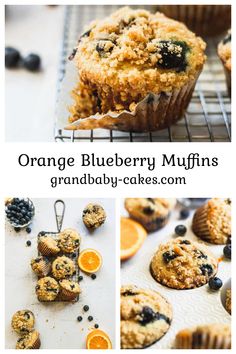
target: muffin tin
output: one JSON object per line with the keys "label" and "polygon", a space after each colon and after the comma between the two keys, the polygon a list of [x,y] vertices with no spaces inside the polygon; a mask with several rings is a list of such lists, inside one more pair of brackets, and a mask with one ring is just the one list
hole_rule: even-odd
{"label": "muffin tin", "polygon": [[[38,237],[38,241],[41,235],[43,235],[52,237],[53,239],[57,239],[61,231],[65,212],[65,203],[61,200],[57,200],[54,204],[54,208],[56,220],[57,227],[58,231],[57,232],[49,231],[43,231],[39,232]],[[74,252],[73,252],[75,256],[73,258],[72,254],[65,254],[64,252],[60,252],[56,255],[46,257],[51,263],[58,257],[65,255],[72,260],[75,266],[75,271],[76,273],[72,276],[67,279],[69,279],[78,283],[79,283],[79,276],[80,272],[77,261],[80,252],[80,248],[78,248],[78,250]],[[54,301],[50,301],[49,303],[52,302],[73,302],[65,298],[64,299],[60,293],[59,292],[59,294]],[[73,303],[78,301],[79,299],[79,295],[72,301],[74,302]],[[54,278],[51,272],[47,275],[53,278]],[[38,250],[38,256],[42,256],[42,255]],[[37,300],[41,302],[45,302],[49,302],[47,301]],[[37,278],[40,279],[40,277]]]}
{"label": "muffin tin", "polygon": [[[146,239],[142,247],[133,258],[121,264],[121,285],[136,285],[141,288],[156,290],[168,300],[172,306],[173,310],[173,320],[169,330],[164,337],[150,347],[150,349],[169,349],[173,348],[176,334],[179,330],[202,324],[218,323],[231,324],[231,317],[224,308],[225,304],[224,300],[225,289],[229,287],[228,281],[230,277],[231,267],[231,262],[222,258],[224,245],[213,245],[202,241],[192,233],[191,227],[193,212],[190,213],[190,217],[185,220],[179,220],[179,210],[175,208],[167,225],[162,229],[149,235]],[[154,280],[150,274],[149,267],[151,259],[156,249],[162,244],[176,237],[174,230],[178,224],[184,224],[187,228],[187,232],[184,238],[205,244],[217,259],[222,259],[219,264],[219,268],[216,276],[220,278],[223,282],[223,287],[218,291],[212,291],[207,284],[195,289],[183,290],[172,289],[164,286]],[[121,216],[127,216],[126,212],[122,206]]]}

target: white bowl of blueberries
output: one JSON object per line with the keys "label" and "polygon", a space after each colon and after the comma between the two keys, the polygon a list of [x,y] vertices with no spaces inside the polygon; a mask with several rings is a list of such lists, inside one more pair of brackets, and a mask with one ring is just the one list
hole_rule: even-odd
{"label": "white bowl of blueberries", "polygon": [[[5,205],[5,209],[6,219],[10,225],[14,227],[15,231],[19,231],[23,228],[26,228],[27,233],[28,232],[32,231],[29,227],[30,223],[31,223],[35,213],[35,208],[33,202],[28,198],[11,198],[6,200]],[[27,229],[28,226],[28,231]]]}

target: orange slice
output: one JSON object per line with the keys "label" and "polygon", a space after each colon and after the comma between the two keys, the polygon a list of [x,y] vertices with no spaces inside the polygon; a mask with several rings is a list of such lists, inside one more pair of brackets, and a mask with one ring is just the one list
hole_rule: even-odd
{"label": "orange slice", "polygon": [[78,265],[81,270],[87,273],[93,273],[97,272],[100,268],[102,264],[102,257],[99,252],[93,249],[84,249],[80,254],[78,258]]}
{"label": "orange slice", "polygon": [[112,349],[112,344],[110,340],[108,335],[103,331],[101,330],[95,329],[88,334],[86,341],[86,348],[89,349]]}
{"label": "orange slice", "polygon": [[138,250],[139,250],[147,236],[147,232],[143,227],[142,225],[135,221],[129,218],[121,217],[120,224],[120,256],[121,260],[125,260],[135,255]]}

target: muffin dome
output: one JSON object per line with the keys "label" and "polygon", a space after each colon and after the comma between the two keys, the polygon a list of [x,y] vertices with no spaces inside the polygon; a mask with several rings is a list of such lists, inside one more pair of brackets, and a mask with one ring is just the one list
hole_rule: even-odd
{"label": "muffin dome", "polygon": [[52,270],[53,276],[57,279],[63,279],[65,278],[73,275],[75,271],[75,266],[73,261],[69,258],[65,256],[60,256],[62,257],[58,257],[53,261],[52,266]]}
{"label": "muffin dome", "polygon": [[78,234],[76,230],[69,228],[64,230],[59,234],[59,236],[58,245],[61,250],[62,251],[66,253],[72,253],[76,251],[79,248],[81,239],[80,235]]}
{"label": "muffin dome", "polygon": [[120,326],[121,344],[121,349],[133,349],[144,348],[151,345],[162,337],[168,330],[171,324],[172,316],[172,310],[171,306],[163,296],[157,292],[149,289],[141,289],[135,286],[130,285],[121,287],[121,322]]}
{"label": "muffin dome", "polygon": [[28,310],[19,310],[13,315],[11,323],[12,328],[18,333],[21,334],[25,334],[31,331],[34,327],[35,321],[35,317],[32,311]]}
{"label": "muffin dome", "polygon": [[210,200],[205,204],[196,210],[193,219],[192,228],[194,233],[200,238],[210,243],[217,244],[226,244],[228,240],[231,235],[231,201],[228,199],[223,199],[215,198]]}
{"label": "muffin dome", "polygon": [[188,289],[200,287],[208,282],[210,277],[214,276],[217,271],[217,261],[204,245],[180,237],[159,246],[151,261],[150,267],[151,273],[155,280],[168,287],[178,289]]}
{"label": "muffin dome", "polygon": [[143,225],[147,231],[151,232],[159,229],[163,227],[167,223],[170,211],[173,209],[176,203],[176,199],[152,198],[125,198],[125,207],[129,214],[131,218],[135,219]]}
{"label": "muffin dome", "polygon": [[[203,40],[187,29],[184,24],[170,19],[158,12],[154,14],[144,10],[134,10],[125,6],[103,20],[92,23],[89,27],[80,37],[73,54],[74,60],[79,71],[80,81],[78,87],[72,92],[77,104],[71,110],[70,122],[97,113],[106,113],[110,111],[120,111],[125,110],[134,111],[136,104],[145,98],[150,92],[155,94],[171,92],[175,89],[181,89],[184,85],[196,80],[202,68],[205,61],[204,51],[206,46]],[[87,106],[83,108],[83,99]]]}

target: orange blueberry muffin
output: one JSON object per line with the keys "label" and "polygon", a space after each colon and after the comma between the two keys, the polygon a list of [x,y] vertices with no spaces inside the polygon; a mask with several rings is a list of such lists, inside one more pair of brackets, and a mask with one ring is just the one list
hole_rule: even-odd
{"label": "orange blueberry muffin", "polygon": [[80,293],[81,291],[80,287],[78,283],[68,279],[64,279],[59,281],[61,297],[62,296],[64,300],[71,301],[75,300]]}
{"label": "orange blueberry muffin", "polygon": [[227,86],[229,95],[231,95],[231,30],[229,30],[228,33],[224,39],[219,43],[218,48],[218,54],[222,62],[224,68],[226,79]]}
{"label": "orange blueberry muffin", "polygon": [[76,230],[69,228],[64,230],[59,234],[58,245],[62,252],[67,253],[71,253],[75,252],[79,248],[81,240],[81,237]]}
{"label": "orange blueberry muffin", "polygon": [[231,236],[231,201],[228,199],[224,199],[214,198],[207,201],[204,205],[197,209],[193,217],[192,228],[194,233],[200,238],[210,243],[215,244],[226,244],[228,240]]}
{"label": "orange blueberry muffin", "polygon": [[168,301],[158,292],[150,289],[141,289],[132,285],[122,286],[120,294],[121,299],[120,302],[120,310],[121,318],[120,327],[121,349],[141,349],[150,346],[163,337],[170,327],[172,319],[172,308]]}
{"label": "orange blueberry muffin", "polygon": [[55,255],[60,252],[60,248],[58,246],[58,241],[46,234],[39,237],[38,242],[38,250],[42,255],[47,256]]}
{"label": "orange blueberry muffin", "polygon": [[59,285],[57,281],[54,278],[50,277],[44,277],[40,279],[39,279],[35,288],[37,296],[39,301],[54,301],[56,298],[59,292]]}
{"label": "orange blueberry muffin", "polygon": [[200,325],[193,328],[189,328],[179,331],[176,336],[175,345],[175,349],[231,349],[231,329],[229,325],[225,324],[208,324],[206,325]]}
{"label": "orange blueberry muffin", "polygon": [[[150,131],[164,128],[181,117],[189,102],[197,79],[203,67],[205,60],[205,44],[203,40],[187,29],[185,25],[168,18],[160,13],[153,14],[144,10],[134,10],[125,6],[103,20],[92,23],[86,32],[81,35],[73,54],[74,61],[79,71],[79,84],[73,91],[75,103],[71,110],[70,122],[98,113],[103,115],[109,112],[129,112],[133,114],[133,118],[125,114],[117,119],[107,118],[101,119],[79,120],[76,124],[69,126],[73,129],[85,129],[89,129],[93,126],[111,129],[137,131]],[[144,100],[145,109],[139,110],[137,104]]]}
{"label": "orange blueberry muffin", "polygon": [[183,22],[186,26],[199,35],[206,36],[214,36],[218,35],[226,30],[230,27],[231,23],[231,5],[159,5],[158,8],[161,11],[166,15],[176,20]]}
{"label": "orange blueberry muffin", "polygon": [[12,317],[11,325],[14,330],[19,334],[25,334],[31,331],[34,327],[35,321],[35,317],[32,311],[28,310],[20,310],[16,312]]}
{"label": "orange blueberry muffin", "polygon": [[131,218],[135,219],[137,221],[142,224],[147,231],[152,232],[164,227],[168,220],[171,211],[174,207],[176,203],[176,199],[172,198],[173,199],[163,198],[125,198],[125,207],[129,214]]}
{"label": "orange blueberry muffin", "polygon": [[23,336],[18,339],[16,345],[16,349],[39,349],[41,345],[40,336],[38,331],[34,330]]}
{"label": "orange blueberry muffin", "polygon": [[73,261],[69,258],[65,256],[60,256],[62,257],[58,257],[53,261],[52,266],[52,272],[53,276],[57,279],[63,279],[67,277],[72,276],[75,272],[75,265]]}
{"label": "orange blueberry muffin", "polygon": [[204,245],[179,237],[159,246],[152,259],[150,265],[150,270],[153,277],[156,281],[168,287],[178,289],[188,289],[200,287],[208,282],[210,278],[216,274],[218,265],[217,260]]}
{"label": "orange blueberry muffin", "polygon": [[31,260],[31,267],[35,274],[39,277],[44,277],[48,275],[50,273],[51,269],[51,263],[47,258],[43,256],[40,256]]}

